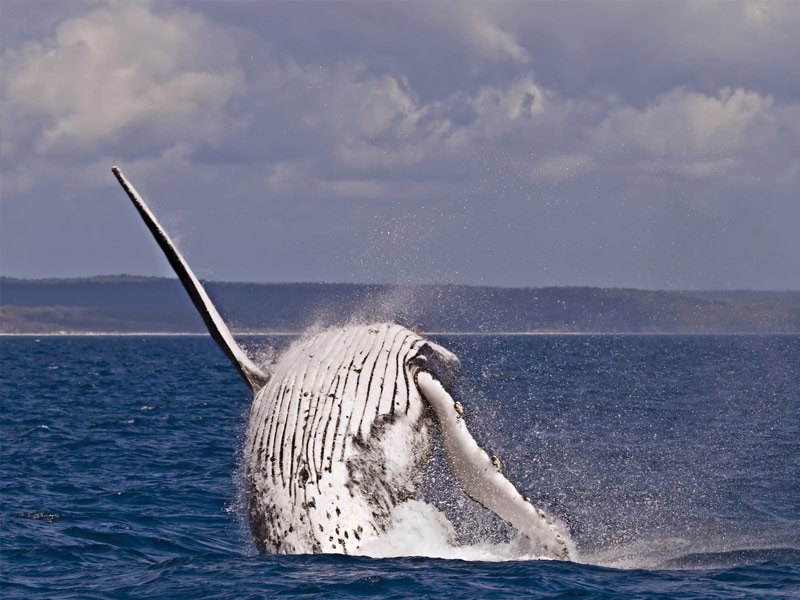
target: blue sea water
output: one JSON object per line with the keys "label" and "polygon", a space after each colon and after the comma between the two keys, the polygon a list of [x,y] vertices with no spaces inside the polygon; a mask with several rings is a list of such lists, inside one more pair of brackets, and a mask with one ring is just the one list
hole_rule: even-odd
{"label": "blue sea water", "polygon": [[[582,562],[526,560],[522,541],[501,522],[463,496],[451,481],[439,450],[433,452],[425,487],[426,502],[403,514],[387,541],[387,553],[418,555],[392,558],[258,555],[251,541],[242,500],[241,448],[251,395],[223,355],[207,337],[2,337],[0,476],[0,593],[6,598],[258,598],[263,597],[392,598],[798,598],[800,592],[800,336],[440,336],[435,340],[459,354],[464,368],[458,392],[475,438],[503,460],[504,472],[527,495],[568,522]],[[287,338],[248,338],[247,345],[254,351],[287,344]]]}

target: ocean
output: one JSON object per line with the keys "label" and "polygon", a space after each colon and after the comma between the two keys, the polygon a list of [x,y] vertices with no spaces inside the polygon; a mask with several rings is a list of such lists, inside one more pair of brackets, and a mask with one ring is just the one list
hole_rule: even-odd
{"label": "ocean", "polygon": [[[257,555],[250,535],[243,498],[242,447],[251,394],[214,342],[206,336],[132,336],[0,337],[2,353],[0,439],[0,594],[5,598],[705,598],[800,598],[800,335],[443,335],[432,338],[459,355],[464,369],[457,390],[472,433],[487,450],[501,458],[505,475],[525,494],[567,523],[579,552],[577,563],[538,559],[519,535],[457,490],[437,446],[433,449],[421,499],[398,508],[392,528],[367,556],[306,555],[292,556]],[[288,337],[248,337],[243,345],[264,358],[289,343]]]}

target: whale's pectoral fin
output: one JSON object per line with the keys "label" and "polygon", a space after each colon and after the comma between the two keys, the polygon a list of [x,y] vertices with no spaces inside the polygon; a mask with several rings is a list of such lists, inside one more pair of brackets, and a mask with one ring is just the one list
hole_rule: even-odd
{"label": "whale's pectoral fin", "polygon": [[203,287],[181,255],[172,241],[155,217],[145,202],[121,172],[119,168],[115,166],[112,171],[131,200],[183,285],[204,321],[211,335],[251,388],[256,391],[265,385],[269,376],[251,361],[234,339]]}
{"label": "whale's pectoral fin", "polygon": [[455,402],[438,378],[431,371],[421,366],[416,372],[415,379],[418,387],[436,414],[440,426],[444,452],[450,470],[457,483],[468,496],[497,515],[538,545],[538,549],[551,557],[568,560],[574,556],[574,548],[566,528],[532,505],[528,499],[523,497],[511,482],[502,475],[500,461],[494,456],[490,457],[477,443],[468,430],[464,418],[464,410],[460,402]]}

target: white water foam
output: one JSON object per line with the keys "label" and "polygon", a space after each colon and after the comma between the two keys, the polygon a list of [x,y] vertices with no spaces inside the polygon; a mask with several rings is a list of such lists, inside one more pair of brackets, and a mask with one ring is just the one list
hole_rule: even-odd
{"label": "white water foam", "polygon": [[420,557],[495,562],[529,560],[552,560],[535,553],[529,540],[520,534],[507,543],[491,543],[487,542],[465,545],[455,544],[456,532],[453,526],[443,513],[433,506],[423,501],[413,500],[397,505],[392,514],[393,520],[391,526],[386,533],[366,541],[361,547],[358,554],[375,558],[385,558],[415,556]]}

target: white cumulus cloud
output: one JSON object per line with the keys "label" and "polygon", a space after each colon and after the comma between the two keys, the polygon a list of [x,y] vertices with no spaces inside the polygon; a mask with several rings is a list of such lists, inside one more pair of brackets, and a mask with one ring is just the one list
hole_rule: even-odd
{"label": "white cumulus cloud", "polygon": [[743,152],[752,150],[775,135],[775,118],[772,98],[749,90],[724,88],[713,96],[680,88],[672,91],[642,109],[627,107],[612,111],[595,132],[595,140],[599,148],[611,153],[632,154],[645,159],[657,159],[663,169],[673,169],[677,163],[686,175],[707,176],[734,167]]}
{"label": "white cumulus cloud", "polygon": [[157,148],[177,139],[187,142],[215,141],[233,124],[226,113],[226,106],[243,88],[243,73],[236,65],[235,47],[225,32],[217,28],[202,16],[187,10],[162,12],[149,3],[128,2],[97,7],[86,14],[63,21],[49,38],[9,50],[4,55],[5,70],[2,103],[6,128],[4,145],[6,153],[25,140],[31,140],[37,153],[68,152],[119,142],[121,135],[137,133],[148,147]]}

